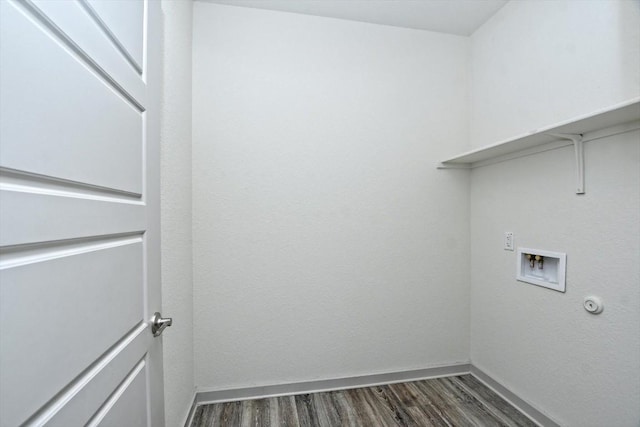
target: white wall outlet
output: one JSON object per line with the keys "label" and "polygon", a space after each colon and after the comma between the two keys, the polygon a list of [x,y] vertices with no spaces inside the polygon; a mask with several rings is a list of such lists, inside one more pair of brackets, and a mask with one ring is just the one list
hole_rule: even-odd
{"label": "white wall outlet", "polygon": [[505,232],[504,235],[504,250],[507,250],[514,251],[514,233],[512,232]]}

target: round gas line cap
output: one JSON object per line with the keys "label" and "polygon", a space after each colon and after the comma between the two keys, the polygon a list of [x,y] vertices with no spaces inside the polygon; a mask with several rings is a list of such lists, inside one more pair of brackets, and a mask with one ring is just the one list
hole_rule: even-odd
{"label": "round gas line cap", "polygon": [[596,296],[589,296],[584,298],[584,306],[585,310],[592,314],[600,314],[603,310],[603,304],[600,298]]}

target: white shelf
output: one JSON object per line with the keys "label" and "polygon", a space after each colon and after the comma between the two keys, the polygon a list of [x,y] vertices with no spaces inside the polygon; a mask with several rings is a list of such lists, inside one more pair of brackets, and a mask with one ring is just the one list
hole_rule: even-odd
{"label": "white shelf", "polygon": [[565,139],[573,139],[569,137],[557,137],[558,133],[579,137],[591,132],[640,120],[640,97],[629,101],[589,115],[580,117],[545,128],[533,131],[527,134],[523,135],[478,149],[466,152],[457,156],[442,161],[438,168],[472,168],[481,162],[524,151],[528,151],[537,147]]}

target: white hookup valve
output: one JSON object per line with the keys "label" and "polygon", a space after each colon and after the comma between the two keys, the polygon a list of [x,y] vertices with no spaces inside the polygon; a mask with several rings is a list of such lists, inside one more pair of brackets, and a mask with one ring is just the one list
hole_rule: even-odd
{"label": "white hookup valve", "polygon": [[600,314],[603,310],[603,304],[600,298],[595,296],[589,296],[584,299],[584,306],[585,310],[592,314]]}

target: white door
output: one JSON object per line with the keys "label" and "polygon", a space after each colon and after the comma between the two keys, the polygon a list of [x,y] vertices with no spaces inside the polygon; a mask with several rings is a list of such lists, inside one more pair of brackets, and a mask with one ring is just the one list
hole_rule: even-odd
{"label": "white door", "polygon": [[152,0],[0,0],[0,426],[43,425],[59,426],[108,425],[123,427],[163,425],[161,339],[152,337],[150,319],[160,306],[159,273],[159,99],[161,24],[159,2]]}

